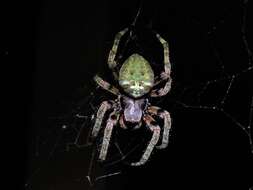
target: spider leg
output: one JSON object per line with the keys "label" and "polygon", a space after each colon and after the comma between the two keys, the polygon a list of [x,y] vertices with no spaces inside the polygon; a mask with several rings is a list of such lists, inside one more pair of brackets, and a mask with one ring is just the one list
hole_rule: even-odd
{"label": "spider leg", "polygon": [[102,145],[99,156],[99,161],[100,159],[102,161],[106,159],[107,151],[108,151],[109,143],[110,141],[113,128],[117,123],[118,121],[119,115],[115,113],[115,111],[111,113],[108,120],[107,121],[107,122],[104,132],[103,140]]}
{"label": "spider leg", "polygon": [[93,138],[96,138],[100,129],[101,129],[101,125],[104,117],[104,115],[108,109],[109,110],[112,106],[111,103],[109,101],[105,101],[103,102],[102,102],[97,112],[96,120],[91,134]]}
{"label": "spider leg", "polygon": [[119,95],[119,90],[115,87],[109,83],[105,81],[100,77],[97,75],[95,75],[94,78],[95,81],[99,86],[115,95]]}
{"label": "spider leg", "polygon": [[153,115],[156,115],[163,119],[164,121],[163,131],[162,144],[158,146],[156,146],[156,148],[161,149],[166,148],[168,144],[169,140],[169,134],[171,127],[171,120],[170,113],[167,111],[155,106],[150,106],[147,111],[149,111],[147,112]]}
{"label": "spider leg", "polygon": [[167,81],[166,82],[163,88],[152,90],[151,92],[151,96],[154,97],[158,97],[166,95],[170,90],[171,88],[171,84],[172,80],[170,76],[171,70],[171,64],[169,58],[169,46],[167,42],[158,34],[156,34],[156,36],[162,45],[164,50],[164,73],[163,71],[160,75],[160,80],[156,81],[155,84],[156,85],[163,81]]}
{"label": "spider leg", "polygon": [[120,126],[121,128],[126,129],[127,129],[127,128],[124,122],[123,115],[121,115],[119,120]]}
{"label": "spider leg", "polygon": [[114,77],[117,78],[118,76],[116,71],[114,70],[117,65],[116,60],[115,62],[115,57],[117,53],[118,48],[121,37],[128,31],[128,28],[125,28],[125,29],[117,33],[114,40],[114,43],[111,50],[110,51],[108,59],[108,64],[110,69],[112,69]]}
{"label": "spider leg", "polygon": [[150,115],[146,115],[145,117],[144,115],[144,120],[147,125],[149,128],[153,133],[152,137],[143,155],[139,162],[131,163],[132,166],[139,166],[145,164],[146,162],[149,158],[151,154],[159,139],[160,135],[160,127],[156,125],[153,124],[154,120]]}

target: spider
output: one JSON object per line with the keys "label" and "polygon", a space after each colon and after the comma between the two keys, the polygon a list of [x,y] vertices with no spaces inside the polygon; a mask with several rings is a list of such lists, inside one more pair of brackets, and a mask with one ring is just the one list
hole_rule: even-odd
{"label": "spider", "polygon": [[[114,100],[103,101],[98,109],[94,125],[91,132],[91,136],[94,140],[101,129],[105,114],[108,112],[109,116],[106,122],[106,126],[103,133],[102,145],[99,154],[99,160],[102,161],[106,160],[107,153],[113,129],[119,122],[119,126],[124,129],[139,129],[144,123],[148,129],[152,132],[152,136],[140,160],[136,162],[131,163],[132,166],[139,166],[145,164],[149,158],[154,148],[162,149],[167,147],[169,139],[169,134],[171,126],[171,118],[169,112],[158,107],[150,105],[149,98],[156,97],[160,97],[165,95],[170,91],[172,79],[170,78],[171,66],[169,59],[169,49],[168,44],[159,34],[155,33],[157,38],[163,46],[164,54],[164,69],[158,77],[154,77],[154,72],[149,63],[144,57],[139,54],[135,53],[128,57],[123,63],[119,71],[116,70],[117,63],[115,59],[121,37],[130,29],[126,28],[116,34],[112,48],[110,51],[108,59],[108,65],[112,72],[120,87],[124,93],[121,93],[119,89],[107,82],[97,75],[94,76],[94,79],[97,84],[104,89],[117,96],[118,97]],[[163,120],[163,127],[160,127],[152,116],[156,116]],[[157,85],[164,81],[165,83],[161,88],[153,89]],[[157,144],[161,136],[161,144],[157,146]]]}

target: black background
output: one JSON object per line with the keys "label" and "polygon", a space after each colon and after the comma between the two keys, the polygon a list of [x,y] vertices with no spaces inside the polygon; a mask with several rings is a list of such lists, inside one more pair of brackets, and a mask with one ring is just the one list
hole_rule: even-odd
{"label": "black background", "polygon": [[[25,135],[22,140],[26,139],[25,179],[31,179],[29,189],[88,189],[88,184],[85,180],[85,172],[87,164],[83,158],[89,156],[88,152],[58,154],[54,156],[53,162],[43,162],[44,157],[35,158],[33,151],[36,135],[43,132],[46,117],[69,110],[59,102],[71,102],[74,92],[83,85],[92,86],[92,77],[98,72],[103,73],[106,69],[106,61],[115,33],[131,23],[138,9],[139,1],[60,1],[41,1],[28,11],[28,19],[33,18],[32,25],[22,25],[22,18],[10,34],[20,31],[18,37],[21,42],[18,46],[24,60],[14,64],[18,71],[15,88],[15,94],[26,104],[15,109],[14,113],[21,114],[25,113],[26,122],[24,126]],[[233,122],[221,113],[200,110],[178,109],[171,110],[170,104],[165,101],[158,105],[170,111],[173,119],[173,129],[171,137],[171,142],[166,150],[156,151],[149,163],[143,167],[128,169],[121,175],[109,178],[96,185],[93,189],[134,189],[155,188],[178,189],[228,189],[233,186],[237,189],[247,189],[252,185],[250,164],[252,160],[247,135]],[[196,1],[163,1],[144,2],[138,23],[140,27],[147,27],[152,20],[154,29],[167,39],[170,45],[173,77],[176,84],[188,85],[222,76],[222,73],[216,73],[219,67],[218,60],[214,53],[215,50],[220,53],[222,62],[228,73],[235,73],[247,67],[248,58],[241,39],[241,30],[243,2],[219,1]],[[252,88],[250,84],[250,75],[246,74],[241,82],[235,84],[241,88],[235,89],[234,96],[236,100],[229,105],[229,109],[246,125],[249,112],[248,106],[241,110],[240,103],[252,96]],[[252,21],[251,16],[252,6],[249,2],[247,25]],[[19,149],[17,141],[8,149],[8,153]],[[30,178],[39,164],[42,169],[34,177]],[[211,100],[216,95],[217,90],[212,90],[209,95]],[[11,129],[11,134],[15,133],[18,137],[19,129],[15,130]],[[84,95],[89,94],[89,88],[85,88]],[[248,39],[249,46],[252,47],[252,41]],[[8,114],[14,112],[12,108],[8,110]],[[53,141],[55,136],[47,136]],[[247,28],[247,34],[253,33]],[[79,181],[74,179],[82,178],[83,174],[83,180]],[[214,43],[214,50],[210,43]]]}

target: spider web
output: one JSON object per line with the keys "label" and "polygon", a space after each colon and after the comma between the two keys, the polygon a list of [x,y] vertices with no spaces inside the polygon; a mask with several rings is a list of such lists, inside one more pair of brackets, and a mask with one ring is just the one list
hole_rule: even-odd
{"label": "spider web", "polygon": [[[248,40],[247,27],[251,21],[248,16],[248,1],[241,2],[240,24],[231,26],[237,26],[236,30],[240,30],[236,38],[226,37],[226,28],[230,29],[230,25],[234,18],[232,11],[219,18],[211,25],[201,27],[205,28],[205,32],[204,42],[208,44],[211,60],[210,75],[204,72],[206,69],[198,65],[190,64],[188,66],[180,65],[180,59],[173,52],[173,44],[170,48],[171,53],[173,77],[174,81],[170,95],[166,96],[154,101],[154,104],[161,105],[166,101],[171,112],[177,122],[181,112],[193,113],[197,111],[198,114],[206,113],[211,115],[216,114],[229,123],[231,130],[240,129],[248,145],[247,149],[253,156],[252,129],[253,105],[252,75],[253,77],[253,57]],[[89,141],[89,136],[91,128],[94,123],[95,115],[99,105],[103,100],[112,98],[108,93],[98,88],[94,84],[83,87],[79,92],[87,94],[80,99],[74,97],[70,104],[71,111],[66,114],[56,114],[45,121],[43,130],[37,132],[33,142],[34,146],[31,157],[31,163],[33,163],[31,174],[28,178],[25,187],[28,189],[48,189],[49,184],[54,184],[52,176],[57,176],[58,174],[67,170],[68,175],[63,178],[67,181],[71,181],[67,187],[67,183],[57,186],[52,185],[52,189],[62,188],[77,189],[85,188],[97,189],[104,188],[106,180],[116,181],[118,176],[123,175],[130,170],[128,163],[139,158],[145,147],[150,134],[141,135],[146,131],[140,130],[134,133],[119,130],[114,134],[108,155],[108,160],[103,164],[97,162],[97,155],[99,148],[99,142],[94,144]],[[227,42],[237,40],[240,44],[235,51],[240,51],[241,55],[238,59],[241,63],[235,66],[230,64],[233,61],[231,53],[226,53]],[[172,126],[171,141],[176,140],[177,133],[184,133],[184,130],[177,130],[177,126],[181,126],[179,122]],[[157,64],[162,62],[162,58],[154,61],[150,57],[153,68],[162,66]],[[119,56],[125,54],[126,47],[121,47],[122,50]],[[53,166],[57,172],[48,174]],[[140,13],[140,8],[134,20],[134,25]],[[133,38],[139,40],[137,36],[125,39],[126,42]],[[157,50],[159,56],[161,51],[158,43]],[[153,50],[148,49],[144,50],[142,48],[142,52],[148,52]],[[192,18],[192,22],[200,23]],[[139,41],[135,42],[138,45],[142,46]],[[186,78],[194,78],[189,82]],[[154,152],[159,155],[159,150]],[[151,24],[148,29],[152,28]],[[151,163],[153,159],[151,155]],[[48,181],[47,185],[44,181]],[[131,137],[129,141],[129,134]]]}

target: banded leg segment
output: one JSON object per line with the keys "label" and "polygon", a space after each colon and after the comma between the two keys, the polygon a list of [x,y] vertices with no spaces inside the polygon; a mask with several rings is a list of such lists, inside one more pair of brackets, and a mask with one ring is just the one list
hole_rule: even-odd
{"label": "banded leg segment", "polygon": [[101,128],[101,125],[105,114],[107,110],[109,110],[112,106],[112,104],[110,102],[106,101],[104,101],[100,106],[97,112],[96,120],[91,134],[93,138],[96,138]]}
{"label": "banded leg segment", "polygon": [[168,41],[166,41],[158,34],[156,34],[156,36],[162,45],[164,49],[164,66],[165,76],[170,77],[171,67],[170,61],[169,58],[169,46],[167,42]]}
{"label": "banded leg segment", "polygon": [[144,120],[147,125],[152,132],[153,132],[152,137],[142,157],[139,162],[131,163],[132,166],[139,166],[145,164],[149,158],[154,148],[159,140],[160,134],[160,127],[151,123],[155,122],[154,121],[154,119],[150,116],[148,115],[144,117]]}
{"label": "banded leg segment", "polygon": [[114,40],[114,43],[111,50],[110,51],[108,59],[108,65],[110,69],[112,69],[114,76],[117,77],[117,73],[114,70],[117,65],[116,60],[115,62],[115,57],[117,53],[118,48],[121,37],[128,31],[128,28],[125,28],[125,29],[117,33]]}
{"label": "banded leg segment", "polygon": [[[152,96],[150,97],[159,97],[164,96],[171,90],[171,86],[172,80],[173,79],[169,78],[163,87],[158,89],[152,90],[150,95]],[[161,81],[157,82],[160,83]],[[165,80],[161,80],[163,81]]]}
{"label": "banded leg segment", "polygon": [[103,140],[102,145],[99,156],[99,160],[103,161],[104,159],[105,161],[106,157],[108,150],[109,145],[112,133],[113,127],[117,124],[118,118],[119,116],[115,114],[115,111],[111,113],[108,120],[107,121],[106,127],[105,127]]}
{"label": "banded leg segment", "polygon": [[115,58],[118,48],[121,37],[128,31],[128,28],[125,28],[125,29],[117,33],[114,40],[114,43],[111,50],[110,51],[108,59],[108,63],[109,67],[110,68],[112,69],[116,67],[117,63],[115,62]]}
{"label": "banded leg segment", "polygon": [[119,90],[115,87],[109,83],[105,81],[100,77],[97,75],[95,75],[94,78],[94,80],[99,86],[115,95],[119,95]]}
{"label": "banded leg segment", "polygon": [[120,116],[120,120],[119,118],[120,127],[123,129],[127,129],[126,125],[125,125],[123,117],[124,117],[123,114]]}
{"label": "banded leg segment", "polygon": [[149,107],[147,111],[149,111],[147,112],[153,115],[156,115],[163,119],[164,121],[163,132],[162,141],[161,145],[157,146],[156,147],[156,148],[161,149],[166,148],[168,146],[169,140],[169,134],[171,127],[171,120],[170,113],[167,111],[155,106],[150,106],[152,107]]}
{"label": "banded leg segment", "polygon": [[167,81],[163,88],[152,90],[151,95],[153,97],[158,97],[166,95],[170,90],[171,88],[171,83],[172,81],[170,76],[171,72],[171,64],[169,58],[169,46],[167,42],[158,34],[156,34],[156,36],[162,45],[164,50],[164,72],[162,72],[160,76],[160,80],[155,83],[155,84],[159,84],[161,82],[167,80]]}

